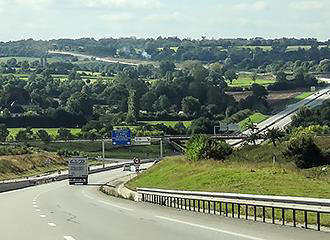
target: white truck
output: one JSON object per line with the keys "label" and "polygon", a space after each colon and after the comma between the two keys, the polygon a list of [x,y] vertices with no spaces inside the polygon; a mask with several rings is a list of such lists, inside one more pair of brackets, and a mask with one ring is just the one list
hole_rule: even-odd
{"label": "white truck", "polygon": [[81,184],[87,185],[88,183],[88,174],[89,170],[88,163],[88,158],[84,157],[73,157],[68,160],[68,173],[69,183],[70,185],[78,183],[83,183]]}

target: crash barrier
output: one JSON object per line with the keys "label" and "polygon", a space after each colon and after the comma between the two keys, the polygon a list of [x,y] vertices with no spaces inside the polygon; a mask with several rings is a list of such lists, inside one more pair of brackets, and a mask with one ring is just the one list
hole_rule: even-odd
{"label": "crash barrier", "polygon": [[330,214],[330,199],[305,198],[295,197],[269,196],[261,195],[239,194],[204,192],[183,191],[142,188],[137,189],[141,201],[156,204],[163,206],[192,211],[218,215],[229,216],[249,220],[260,221],[275,224],[290,225],[294,227],[298,226],[307,229],[314,229],[320,231],[327,228],[327,224],[329,224]]}
{"label": "crash barrier", "polygon": [[[38,185],[45,184],[57,181],[61,181],[69,179],[68,178],[68,174],[61,174],[63,175],[59,175],[50,177],[48,176],[32,179],[21,180],[4,182],[0,183],[0,193],[5,192],[21,189]],[[122,168],[125,164],[129,164],[128,163],[128,162],[118,164],[114,165],[103,168],[99,168],[91,169],[88,174],[93,174],[112,170],[120,168]],[[141,160],[141,164],[154,162],[154,161],[158,159],[147,159]],[[130,164],[134,165],[132,164],[134,163],[129,163]]]}

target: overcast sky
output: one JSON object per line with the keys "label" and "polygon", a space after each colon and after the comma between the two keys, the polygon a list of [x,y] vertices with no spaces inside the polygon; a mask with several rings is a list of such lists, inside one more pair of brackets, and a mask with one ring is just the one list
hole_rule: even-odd
{"label": "overcast sky", "polygon": [[204,35],[210,38],[221,38],[242,37],[247,38],[259,36],[267,38],[288,37],[315,37],[321,40],[326,40],[330,38],[330,0],[0,0],[0,41],[4,41],[31,38],[40,39],[94,37],[94,38],[136,36],[141,37],[176,36],[182,37],[199,38]]}

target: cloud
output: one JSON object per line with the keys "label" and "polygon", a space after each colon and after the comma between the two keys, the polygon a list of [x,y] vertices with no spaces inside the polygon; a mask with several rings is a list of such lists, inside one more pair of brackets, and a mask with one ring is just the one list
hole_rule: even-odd
{"label": "cloud", "polygon": [[81,1],[85,6],[90,7],[97,7],[104,6],[120,8],[132,7],[137,8],[153,8],[158,7],[162,4],[158,1],[160,0],[81,0]]}
{"label": "cloud", "polygon": [[146,20],[148,22],[169,22],[178,21],[182,20],[183,16],[181,13],[176,11],[176,12],[171,13],[167,14],[152,14],[145,17],[144,20]]}
{"label": "cloud", "polygon": [[313,11],[322,10],[325,6],[323,2],[321,1],[314,0],[310,1],[300,1],[292,2],[289,4],[289,8],[296,10],[305,11]]}
{"label": "cloud", "polygon": [[127,12],[123,12],[125,13],[115,13],[103,15],[100,18],[104,21],[111,22],[115,22],[130,21],[134,19],[134,17],[131,13]]}
{"label": "cloud", "polygon": [[268,6],[268,4],[264,1],[257,1],[251,4],[245,3],[241,3],[232,5],[232,9],[242,11],[242,10],[247,11],[253,11],[258,12],[266,10],[266,9]]}

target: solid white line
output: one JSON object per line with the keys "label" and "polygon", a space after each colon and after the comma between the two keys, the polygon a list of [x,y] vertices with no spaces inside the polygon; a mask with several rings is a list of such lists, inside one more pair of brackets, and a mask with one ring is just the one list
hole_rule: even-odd
{"label": "solid white line", "polygon": [[223,230],[216,228],[206,226],[192,223],[179,220],[166,217],[160,216],[155,216],[158,218],[169,221],[183,224],[204,229],[207,230],[214,231],[226,234],[232,235],[243,238],[254,240],[265,240],[257,237],[254,237],[249,235],[241,234],[224,230]]}
{"label": "solid white line", "polygon": [[48,225],[52,227],[56,227],[56,224],[54,223],[48,223]]}
{"label": "solid white line", "polygon": [[98,202],[108,205],[114,207],[125,210],[129,211],[133,211],[133,209],[128,208],[119,206],[111,203],[100,200]]}
{"label": "solid white line", "polygon": [[47,216],[43,215],[40,215],[41,218],[45,218]]}
{"label": "solid white line", "polygon": [[69,236],[64,236],[64,239],[69,240],[75,240],[73,237]]}
{"label": "solid white line", "polygon": [[94,200],[96,199],[92,197],[87,194],[86,194],[84,190],[82,190],[83,195],[88,198],[92,200]]}

